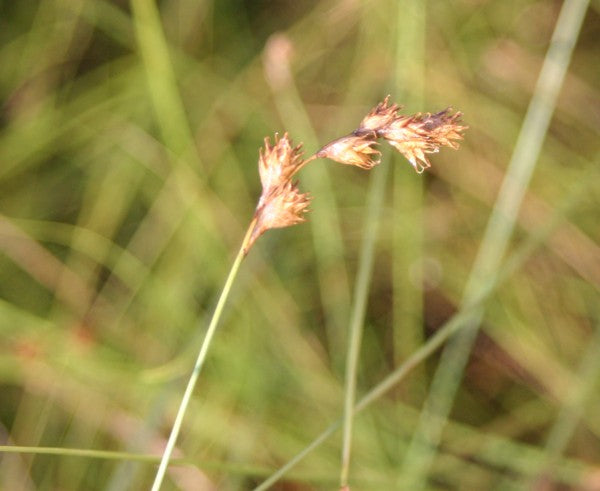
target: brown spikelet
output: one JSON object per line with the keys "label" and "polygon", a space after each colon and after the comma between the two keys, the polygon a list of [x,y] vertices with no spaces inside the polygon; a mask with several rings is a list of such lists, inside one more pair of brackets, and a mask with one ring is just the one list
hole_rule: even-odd
{"label": "brown spikelet", "polygon": [[460,125],[461,112],[452,114],[449,108],[433,115],[429,113],[423,114],[419,113],[409,116],[400,115],[387,125],[377,130],[378,136],[382,137],[407,158],[419,174],[431,166],[426,154],[437,153],[442,145],[457,149],[459,145],[457,141],[452,141],[462,139],[462,132],[468,127]]}
{"label": "brown spikelet", "polygon": [[262,203],[257,209],[255,213],[255,225],[248,241],[245,247],[246,254],[257,238],[269,229],[286,227],[301,223],[306,220],[303,215],[307,212],[310,201],[309,195],[300,193],[298,187],[290,181],[287,181],[274,188],[265,196],[261,198]]}
{"label": "brown spikelet", "polygon": [[294,147],[286,131],[281,140],[276,133],[274,140],[274,145],[271,145],[270,140],[267,136],[264,140],[264,148],[259,149],[259,160],[258,165],[260,178],[263,190],[261,196],[261,201],[273,189],[285,182],[290,180],[293,175],[298,169],[302,162],[301,145]]}
{"label": "brown spikelet", "polygon": [[390,124],[397,116],[397,111],[402,107],[394,103],[388,107],[388,104],[390,96],[388,95],[385,99],[369,112],[361,122],[358,129],[353,133],[358,134],[363,134],[378,130]]}
{"label": "brown spikelet", "polygon": [[310,199],[308,194],[302,194],[295,183],[291,181],[293,175],[304,163],[301,153],[301,145],[294,147],[286,132],[281,139],[276,135],[273,146],[267,136],[264,141],[264,148],[259,149],[259,159],[258,163],[262,192],[255,211],[253,228],[244,246],[244,253],[247,254],[249,250],[258,237],[263,234],[266,230],[290,226],[305,221],[304,214],[307,210]]}
{"label": "brown spikelet", "polygon": [[377,143],[375,132],[370,131],[364,134],[358,135],[354,133],[337,139],[329,143],[320,149],[315,155],[319,158],[327,158],[344,164],[357,166],[364,169],[370,169],[379,163],[379,157],[381,154],[375,147]]}
{"label": "brown spikelet", "polygon": [[304,222],[310,199],[309,195],[301,193],[292,178],[300,168],[317,158],[324,158],[370,170],[379,163],[381,154],[377,147],[378,139],[383,139],[405,156],[419,174],[431,166],[427,155],[438,152],[440,147],[446,146],[455,149],[459,147],[458,140],[462,140],[462,132],[469,127],[461,125],[461,112],[452,113],[450,108],[434,114],[400,115],[400,106],[395,103],[389,104],[389,95],[363,118],[358,128],[352,133],[330,142],[307,159],[303,159],[300,145],[295,147],[286,132],[280,139],[276,134],[272,145],[269,138],[265,138],[264,147],[259,150],[258,164],[262,190],[250,228],[244,241],[243,250],[245,255],[259,236],[269,229],[285,227]]}

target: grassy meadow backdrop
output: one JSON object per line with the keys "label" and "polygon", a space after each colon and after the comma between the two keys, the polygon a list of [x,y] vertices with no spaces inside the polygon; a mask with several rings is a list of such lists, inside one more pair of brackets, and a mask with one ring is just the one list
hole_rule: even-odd
{"label": "grassy meadow backdrop", "polygon": [[[162,489],[205,490],[277,489],[290,491],[338,489],[345,470],[352,491],[404,489],[600,489],[600,2],[577,0],[327,0],[323,1],[147,0],[5,0],[0,9],[0,490],[149,490],[211,315],[261,192],[256,160],[265,137],[286,133],[310,155],[328,141],[351,132],[367,112],[388,94],[408,114],[454,108],[469,127],[458,151],[446,148],[431,156],[432,168],[420,176],[392,148],[383,148],[382,164],[370,171],[318,159],[299,172],[299,187],[313,197],[307,223],[265,233],[242,262],[188,409]],[[359,408],[343,432],[344,405],[355,399]],[[352,452],[348,468],[341,464],[342,447]]]}

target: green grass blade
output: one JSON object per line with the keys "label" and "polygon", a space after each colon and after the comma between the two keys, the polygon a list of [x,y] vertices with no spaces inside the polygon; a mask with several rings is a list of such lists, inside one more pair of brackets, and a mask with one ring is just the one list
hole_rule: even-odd
{"label": "green grass blade", "polygon": [[202,344],[196,361],[181,402],[165,449],[152,487],[152,491],[158,491],[162,484],[177,439],[194,389],[198,379],[214,334],[230,291],[244,256],[244,251],[245,245],[254,225],[254,221],[252,221],[242,245],[234,261],[222,291]]}
{"label": "green grass blade", "polygon": [[176,79],[167,44],[163,31],[157,5],[153,2],[145,0],[133,0],[131,4],[134,15],[134,24],[136,36],[146,72],[147,82],[157,121],[160,127],[166,146],[174,153],[176,157],[181,158],[193,148],[193,140],[186,116],[184,108],[177,86]]}
{"label": "green grass blade", "polygon": [[369,191],[365,221],[365,229],[362,242],[349,328],[349,339],[347,353],[344,398],[343,432],[342,453],[340,477],[340,487],[348,486],[354,407],[359,357],[370,282],[372,276],[376,241],[379,221],[385,194],[385,186],[389,169],[389,159],[385,159],[375,171]]}

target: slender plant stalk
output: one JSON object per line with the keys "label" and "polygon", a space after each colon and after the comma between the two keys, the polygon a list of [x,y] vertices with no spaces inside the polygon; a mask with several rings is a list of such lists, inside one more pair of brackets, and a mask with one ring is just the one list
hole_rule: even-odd
{"label": "slender plant stalk", "polygon": [[210,345],[227,299],[243,258],[245,257],[245,251],[255,224],[257,219],[253,219],[249,226],[245,237],[231,268],[212,317],[187,386],[179,407],[167,444],[163,453],[159,467],[152,487],[152,491],[158,491],[160,488],[181,428],[182,422],[201,371]]}
{"label": "slender plant stalk", "polygon": [[150,463],[154,463],[158,460],[156,455],[144,454],[137,454],[128,452],[112,451],[107,451],[95,449],[79,448],[51,447],[25,446],[5,445],[0,445],[0,454],[20,454],[43,455],[51,455],[96,459],[123,461],[130,461]]}
{"label": "slender plant stalk", "polygon": [[385,187],[389,166],[387,158],[375,173],[370,189],[368,206],[365,223],[366,228],[362,244],[354,296],[354,302],[350,326],[349,340],[346,364],[345,388],[343,424],[343,436],[340,481],[341,488],[348,486],[352,433],[358,364],[369,286],[372,275],[374,256],[374,251],[380,214],[385,193]]}

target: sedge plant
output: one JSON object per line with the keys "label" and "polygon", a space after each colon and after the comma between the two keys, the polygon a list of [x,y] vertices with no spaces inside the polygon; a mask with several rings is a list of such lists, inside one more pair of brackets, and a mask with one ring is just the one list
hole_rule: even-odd
{"label": "sedge plant", "polygon": [[[419,113],[411,115],[403,115],[399,113],[401,106],[394,103],[390,104],[388,96],[368,113],[353,132],[332,141],[307,158],[303,157],[302,144],[295,146],[287,133],[280,137],[276,134],[272,144],[268,136],[264,141],[264,147],[259,150],[258,167],[262,190],[253,216],[226,280],[208,327],[174,421],[154,482],[152,490],[156,491],[160,489],[176,443],[191,397],[197,382],[229,294],[240,266],[257,239],[269,229],[288,227],[304,222],[311,198],[308,193],[302,193],[293,178],[304,166],[316,159],[327,159],[368,170],[380,163],[381,152],[377,148],[381,140],[391,145],[409,161],[418,174],[430,167],[428,154],[435,153],[443,146],[458,149],[462,133],[467,127],[461,124],[461,114],[448,108],[437,113]],[[346,435],[351,432],[352,407],[354,402],[354,388],[351,382],[349,392],[352,396],[345,405],[344,426]],[[342,468],[347,469],[349,454],[349,444],[345,444],[342,460]],[[349,348],[349,358],[357,360],[358,345]],[[347,364],[347,372],[356,371],[356,362]],[[347,381],[354,381],[354,373],[346,373]]]}

